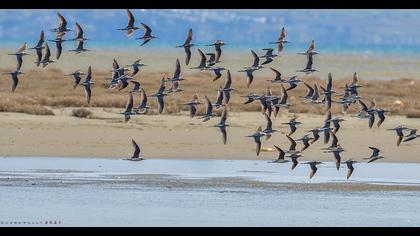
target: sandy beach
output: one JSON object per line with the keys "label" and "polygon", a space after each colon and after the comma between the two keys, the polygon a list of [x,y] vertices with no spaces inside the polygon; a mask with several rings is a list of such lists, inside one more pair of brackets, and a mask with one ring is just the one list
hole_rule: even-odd
{"label": "sandy beach", "polygon": [[[212,126],[218,122],[219,118],[215,117],[205,123],[195,118],[191,119],[185,112],[177,115],[142,115],[134,116],[128,124],[124,123],[120,113],[122,109],[100,108],[92,108],[92,119],[71,117],[72,108],[53,109],[55,116],[42,116],[17,113],[0,113],[0,133],[5,134],[0,137],[0,147],[2,151],[2,156],[47,156],[70,157],[95,157],[124,158],[130,156],[132,152],[131,139],[135,139],[140,144],[144,157],[149,158],[214,159],[273,159],[278,155],[273,149],[274,144],[288,150],[289,143],[285,135],[289,132],[288,126],[279,124],[288,121],[292,116],[285,111],[273,120],[273,128],[279,131],[272,135],[271,139],[262,141],[263,150],[258,158],[255,153],[255,145],[252,139],[244,137],[253,133],[258,126],[265,126],[265,118],[258,112],[230,112],[228,119],[228,139],[227,144],[223,146],[221,134],[218,129]],[[366,120],[361,120],[347,115],[337,136],[347,152],[342,153],[342,158],[359,160],[371,154],[368,146],[374,146],[380,148],[386,158],[383,162],[420,162],[417,153],[413,150],[417,144],[417,140],[397,146],[395,132],[385,130],[401,124],[414,127],[419,124],[420,119],[408,119],[403,116],[389,116],[379,129],[375,125],[370,131]],[[296,139],[304,135],[305,131],[321,125],[325,117],[319,115],[297,114],[298,119],[303,123],[292,137]],[[321,148],[328,146],[323,144],[322,137],[316,143],[308,148],[304,154],[303,160],[334,160],[331,154],[322,152]],[[299,142],[297,148],[301,148],[303,144]]]}

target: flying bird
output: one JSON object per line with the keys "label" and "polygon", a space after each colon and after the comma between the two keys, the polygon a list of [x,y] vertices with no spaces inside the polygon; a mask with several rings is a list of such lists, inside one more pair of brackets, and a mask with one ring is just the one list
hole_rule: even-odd
{"label": "flying bird", "polygon": [[84,41],[82,40],[77,42],[79,43],[78,44],[76,49],[69,50],[69,51],[73,51],[77,54],[79,54],[83,52],[90,51],[90,50],[84,48]]}
{"label": "flying bird", "polygon": [[254,134],[246,136],[246,137],[250,137],[254,138],[254,142],[256,143],[256,153],[258,157],[261,150],[261,142],[260,138],[265,135],[262,131],[262,130],[261,126],[259,126]]}
{"label": "flying bird", "polygon": [[135,26],[134,25],[135,19],[133,15],[129,9],[127,9],[128,23],[126,27],[125,28],[117,29],[119,30],[126,31],[126,35],[127,37],[132,35],[133,34],[135,30],[139,29],[139,27]]}
{"label": "flying bird", "polygon": [[131,119],[131,115],[135,115],[137,113],[133,113],[133,96],[131,92],[129,92],[125,110],[125,111],[121,113],[119,113],[124,115],[124,121],[127,122]]}
{"label": "flying bird", "polygon": [[372,152],[371,156],[367,158],[362,158],[365,159],[369,160],[368,163],[370,163],[379,159],[381,159],[386,158],[381,155],[378,154],[380,154],[380,150],[377,148],[373,147],[369,147],[372,151]]}
{"label": "flying bird", "polygon": [[139,46],[143,46],[144,45],[154,38],[158,38],[150,33],[152,33],[152,29],[150,27],[143,23],[140,24],[143,26],[144,30],[144,35],[141,37],[135,39],[142,39],[143,41],[143,43]]}
{"label": "flying bird", "polygon": [[62,42],[68,41],[64,39],[63,40],[63,35],[57,35],[55,39],[53,40],[49,40],[47,41],[55,42],[56,48],[56,57],[57,61],[61,56],[63,47],[62,49]]}
{"label": "flying bird", "polygon": [[227,138],[226,127],[230,125],[226,124],[227,116],[227,107],[224,107],[224,108],[221,115],[221,119],[219,123],[213,126],[219,128],[222,135],[222,139],[224,144],[226,144],[227,140]]}
{"label": "flying bird", "polygon": [[349,179],[352,174],[354,170],[353,164],[358,162],[356,161],[352,161],[354,160],[350,159],[344,162],[342,162],[342,164],[346,164],[348,169],[347,175],[347,179]]}
{"label": "flying bird", "polygon": [[42,30],[40,34],[39,39],[37,45],[29,49],[35,49],[36,51],[37,57],[37,61],[34,63],[38,66],[37,67],[40,65],[42,58],[42,49],[44,48],[43,43],[44,45],[44,31]]}
{"label": "flying bird", "polygon": [[272,129],[272,122],[269,116],[270,115],[264,114],[266,121],[267,125],[266,123],[266,128],[262,131],[265,135],[266,136],[266,140],[267,140],[272,136],[270,135],[278,130],[276,130]]}
{"label": "flying bird", "polygon": [[398,137],[397,142],[397,146],[399,146],[404,137],[403,130],[407,130],[408,128],[401,125],[399,126],[398,126],[392,129],[387,129],[390,130],[394,130],[396,133]]}
{"label": "flying bird", "polygon": [[416,134],[417,130],[418,129],[411,129],[409,134],[406,136],[405,135],[406,139],[402,142],[407,142],[417,138],[418,137],[420,137],[420,135]]}
{"label": "flying bird", "polygon": [[63,15],[61,13],[57,12],[57,15],[59,19],[59,26],[57,28],[51,29],[50,30],[51,32],[55,32],[57,34],[55,35],[60,35],[64,36],[64,34],[72,30],[67,28],[67,22]]}
{"label": "flying bird", "polygon": [[84,82],[80,83],[81,86],[84,86],[85,93],[87,101],[87,104],[90,104],[91,96],[91,85],[95,83],[91,82],[92,77],[92,73],[91,66],[89,66],[87,74]]}
{"label": "flying bird", "polygon": [[322,162],[313,161],[304,163],[302,164],[309,164],[311,169],[310,175],[310,179],[312,179],[312,178],[315,174],[316,173],[318,168],[317,169],[316,165],[323,164]]}
{"label": "flying bird", "polygon": [[309,141],[313,139],[312,137],[309,137],[309,135],[304,135],[302,138],[298,139],[295,140],[298,141],[302,141],[302,142],[304,146],[300,151],[302,152],[307,149],[310,145]]}
{"label": "flying bird", "polygon": [[215,47],[216,55],[215,59],[215,63],[219,63],[220,62],[220,58],[222,54],[221,46],[226,45],[228,45],[221,40],[216,40],[213,44],[205,45],[208,46],[213,46]]}
{"label": "flying bird", "polygon": [[16,71],[18,71],[20,70],[23,63],[23,56],[29,55],[30,54],[26,53],[27,47],[27,43],[25,42],[19,49],[17,52],[8,54],[9,55],[15,55],[17,60],[17,64]]}
{"label": "flying bird", "polygon": [[10,91],[14,92],[17,87],[17,86],[19,82],[18,75],[23,74],[24,74],[24,73],[17,70],[15,70],[15,71],[3,73],[4,74],[9,74],[11,75],[12,83],[12,90]]}
{"label": "flying bird", "polygon": [[286,36],[286,32],[284,27],[282,27],[281,30],[278,40],[274,42],[270,42],[270,44],[275,44],[279,45],[277,47],[278,53],[282,52],[284,47],[285,42],[286,43],[290,43],[289,42],[285,40]]}
{"label": "flying bird", "polygon": [[275,148],[278,152],[279,153],[277,159],[271,162],[272,163],[284,163],[289,161],[284,158],[286,153],[279,147],[275,145],[274,146]]}
{"label": "flying bird", "polygon": [[167,96],[167,93],[165,93],[165,78],[163,78],[162,77],[160,86],[158,90],[155,94],[154,94],[150,96],[155,97],[157,98],[158,110],[158,114],[161,114],[163,110],[164,106],[164,96]]}
{"label": "flying bird", "polygon": [[205,122],[209,120],[214,116],[216,115],[214,114],[213,113],[213,106],[208,97],[206,95],[205,98],[205,108],[206,108],[204,116],[203,116],[198,119],[203,119],[203,122]]}
{"label": "flying bird", "polygon": [[140,157],[141,150],[140,149],[138,145],[134,140],[135,139],[132,139],[132,143],[134,150],[134,152],[131,158],[126,159],[124,160],[136,161],[140,161],[145,160],[144,158]]}
{"label": "flying bird", "polygon": [[189,68],[192,69],[196,69],[203,70],[207,68],[206,61],[207,63],[207,60],[205,55],[199,48],[197,49],[200,56],[200,63],[197,67]]}
{"label": "flying bird", "polygon": [[193,46],[195,46],[196,45],[191,43],[193,35],[193,32],[191,28],[190,28],[186,39],[184,43],[184,44],[176,46],[177,47],[183,47],[186,54],[186,58],[185,61],[186,65],[188,65],[191,58],[191,52],[190,48]]}
{"label": "flying bird", "polygon": [[81,75],[85,75],[85,73],[81,71],[77,70],[73,72],[74,73],[63,75],[66,76],[72,76],[74,80],[74,84],[73,88],[75,89],[79,84],[81,80],[81,76],[80,78]]}
{"label": "flying bird", "polygon": [[222,89],[223,94],[224,102],[225,105],[229,103],[230,99],[230,92],[235,89],[231,88],[232,83],[232,79],[229,69],[227,72],[226,80],[224,85]]}
{"label": "flying bird", "polygon": [[202,103],[198,101],[198,95],[196,94],[194,94],[192,100],[190,102],[182,104],[183,105],[189,106],[190,113],[190,117],[192,118],[195,117],[197,109],[196,106]]}
{"label": "flying bird", "polygon": [[307,63],[304,69],[300,70],[295,70],[298,72],[303,72],[307,74],[314,72],[318,71],[317,70],[312,68],[313,62],[313,58],[312,54],[307,54]]}
{"label": "flying bird", "polygon": [[80,41],[89,40],[83,36],[84,32],[80,24],[76,22],[77,35],[76,38],[72,39],[75,40]]}
{"label": "flying bird", "polygon": [[143,114],[147,113],[147,112],[151,107],[150,108],[147,104],[147,96],[144,89],[142,88],[140,88],[141,101],[138,107],[133,110],[137,113],[135,114]]}
{"label": "flying bird", "polygon": [[290,129],[290,131],[288,135],[289,136],[293,134],[297,129],[297,127],[295,126],[302,124],[302,123],[295,120],[298,118],[292,118],[289,122],[285,123],[283,123],[281,124],[288,125],[289,125]]}
{"label": "flying bird", "polygon": [[49,48],[48,43],[45,43],[45,52],[44,57],[41,61],[40,63],[42,64],[43,68],[44,68],[51,63],[54,63],[54,61],[50,59],[51,53]]}
{"label": "flying bird", "polygon": [[134,64],[126,65],[128,67],[133,67],[133,71],[131,75],[131,77],[135,76],[140,70],[141,67],[146,66],[148,66],[140,62],[142,60],[140,59],[137,60],[132,63]]}
{"label": "flying bird", "polygon": [[272,62],[274,57],[278,57],[277,56],[276,54],[273,54],[274,49],[270,48],[266,48],[262,49],[262,50],[266,51],[265,55],[261,56],[261,58],[265,58],[265,61],[260,65],[264,65]]}

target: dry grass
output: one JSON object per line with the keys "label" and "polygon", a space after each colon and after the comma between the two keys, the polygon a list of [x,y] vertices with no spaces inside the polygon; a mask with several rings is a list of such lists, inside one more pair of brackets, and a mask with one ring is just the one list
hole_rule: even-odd
{"label": "dry grass", "polygon": [[80,118],[87,118],[91,117],[92,113],[90,110],[83,108],[79,108],[77,109],[73,109],[72,112],[72,116],[74,116]]}
{"label": "dry grass", "polygon": [[[109,76],[109,72],[93,70],[93,79],[92,98],[89,106],[86,103],[83,87],[73,88],[73,79],[69,77],[64,77],[65,72],[58,69],[48,69],[42,70],[30,70],[25,72],[26,74],[21,76],[19,85],[15,92],[11,94],[9,85],[11,79],[4,75],[2,86],[0,90],[0,112],[22,112],[31,114],[54,115],[46,106],[57,107],[102,107],[124,108],[127,100],[127,93],[131,87],[121,91],[108,90],[106,85],[108,81],[104,79]],[[369,81],[361,79],[360,83],[363,87],[359,89],[362,100],[368,102],[372,97],[376,97],[378,106],[390,109],[392,114],[406,115],[412,117],[418,117],[420,113],[420,82],[410,79],[403,79],[384,81]],[[212,82],[212,72],[199,72],[183,69],[185,80],[180,84],[184,91],[165,97],[165,106],[164,113],[169,114],[177,113],[181,111],[187,111],[188,107],[179,105],[190,100],[196,92],[202,100],[206,94],[213,102],[216,97],[216,89],[223,85],[226,72],[217,82]],[[260,111],[260,105],[258,101],[243,106],[244,98],[239,97],[252,91],[264,94],[268,85],[276,96],[280,94],[280,85],[265,81],[272,78],[256,73],[254,81],[250,88],[246,88],[246,76],[242,73],[232,73],[234,90],[229,105],[230,111]],[[324,107],[320,105],[303,104],[299,96],[306,94],[306,88],[301,84],[295,89],[289,92],[289,103],[294,104],[289,108],[289,112],[300,113],[324,114]],[[168,73],[158,72],[143,72],[134,78],[139,81],[148,95],[154,93],[158,88],[162,75]],[[320,85],[325,85],[325,78],[319,78],[317,74],[310,76],[301,76],[300,78],[312,85],[316,83]],[[334,90],[340,92],[345,83],[350,83],[352,74],[345,78],[334,78]],[[149,105],[154,108],[147,114],[155,114],[156,102],[154,98],[149,98]],[[333,113],[338,113],[342,108],[335,103],[332,108]],[[349,110],[350,114],[358,109],[359,105],[352,105]],[[134,94],[135,106],[139,103],[140,95]],[[199,114],[203,113],[205,107],[201,106],[197,109]]]}

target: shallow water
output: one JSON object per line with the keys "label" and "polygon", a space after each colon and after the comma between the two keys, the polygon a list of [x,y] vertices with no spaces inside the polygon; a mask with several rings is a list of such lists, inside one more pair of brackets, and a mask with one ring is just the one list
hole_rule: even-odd
{"label": "shallow water", "polygon": [[[280,164],[259,160],[252,161],[196,160],[176,160],[152,159],[140,162],[134,162],[112,159],[80,158],[45,158],[9,157],[0,159],[0,226],[14,226],[3,222],[8,221],[39,221],[52,220],[61,221],[60,226],[420,226],[420,191],[401,190],[397,187],[393,190],[373,190],[376,185],[420,185],[420,164],[385,163],[355,164],[355,170],[349,182],[345,178],[347,170],[345,165],[337,171],[333,162],[328,162],[320,166],[314,178],[309,180],[309,165],[299,164],[294,171],[290,171],[290,163]],[[270,188],[257,182],[273,184],[282,183],[307,184],[306,188]],[[372,191],[349,190],[354,183],[372,185]],[[344,188],[318,189],[315,185],[342,183]],[[51,226],[41,224],[32,226]]]}

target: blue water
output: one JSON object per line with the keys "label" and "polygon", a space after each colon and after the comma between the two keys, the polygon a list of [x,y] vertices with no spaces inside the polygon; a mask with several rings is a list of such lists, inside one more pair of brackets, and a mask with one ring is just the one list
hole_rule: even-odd
{"label": "blue water", "polygon": [[[359,183],[382,184],[419,184],[419,164],[390,163],[358,164],[350,180],[345,180],[346,171],[345,166],[337,172],[333,163],[327,162],[324,166],[320,166],[316,175],[311,181],[308,176],[310,167],[300,163],[294,171],[290,171],[290,163],[282,164],[267,163],[266,161],[182,160],[149,159],[139,162],[132,162],[119,159],[77,158],[52,158],[7,157],[0,159],[0,227],[5,226],[334,226],[418,226],[420,222],[420,192],[399,190],[385,191],[348,191],[344,189],[311,189],[310,185],[304,189],[297,189],[255,187],[251,185],[240,186],[231,184],[205,186],[189,185],[185,179],[199,179],[215,177],[236,177],[281,183],[281,182],[304,183],[341,182],[345,184]],[[167,187],[169,183],[183,178],[181,187]],[[34,225],[14,225],[9,222],[42,222]],[[142,184],[141,179],[148,181],[152,180],[152,184]],[[56,221],[57,224],[45,224],[45,221]],[[173,176],[160,179],[159,174]]]}

